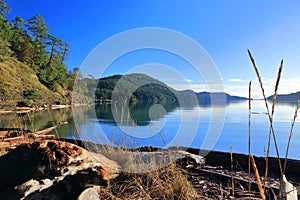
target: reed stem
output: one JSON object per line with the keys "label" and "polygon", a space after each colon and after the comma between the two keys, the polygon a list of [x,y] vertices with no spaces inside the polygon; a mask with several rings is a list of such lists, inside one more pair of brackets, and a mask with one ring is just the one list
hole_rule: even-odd
{"label": "reed stem", "polygon": [[[281,74],[283,66],[283,60],[281,60],[281,61],[278,72],[274,92],[272,104],[272,109],[271,116],[272,122],[270,123],[273,123],[273,118],[275,110],[275,106],[278,92],[278,88],[281,76]],[[266,165],[265,172],[264,185],[266,185],[268,176],[268,162],[270,147],[271,135],[272,131],[270,127],[268,139],[268,144],[266,156]]]}
{"label": "reed stem", "polygon": [[264,200],[266,199],[264,189],[263,190],[262,184],[260,179],[260,175],[259,175],[257,167],[254,159],[252,155],[250,155],[252,165],[254,173],[255,173],[256,179],[260,194],[262,199]]}
{"label": "reed stem", "polygon": [[293,130],[295,123],[295,122],[297,118],[297,114],[300,107],[300,100],[298,100],[297,106],[295,110],[294,116],[291,127],[290,131],[289,140],[288,138],[288,143],[287,147],[286,152],[284,163],[283,173],[285,173],[287,161],[288,154],[290,145],[290,142],[293,135]]}
{"label": "reed stem", "polygon": [[265,104],[270,123],[270,127],[272,134],[276,151],[278,162],[280,173],[282,177],[282,166],[281,164],[279,151],[276,138],[274,131],[273,124],[273,120],[269,110],[269,108],[263,85],[262,80],[257,67],[254,59],[249,49],[248,52],[248,53],[254,68],[260,84],[260,88],[261,88]]}
{"label": "reed stem", "polygon": [[233,160],[232,149],[232,145],[230,145],[230,154],[231,166],[231,170],[232,184],[232,195],[234,199],[235,193],[234,178],[233,173]]}
{"label": "reed stem", "polygon": [[249,194],[251,194],[251,173],[250,175],[251,167],[251,162],[250,158],[251,152],[251,86],[252,82],[250,80],[249,85],[249,105],[248,122],[248,186]]}

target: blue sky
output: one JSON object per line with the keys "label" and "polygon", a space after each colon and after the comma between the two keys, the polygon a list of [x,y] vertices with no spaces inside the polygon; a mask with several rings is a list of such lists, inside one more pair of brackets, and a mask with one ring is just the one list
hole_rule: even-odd
{"label": "blue sky", "polygon": [[[19,16],[27,19],[36,14],[41,14],[45,19],[53,35],[60,37],[71,45],[71,52],[67,62],[68,68],[80,67],[85,59],[96,46],[111,36],[130,29],[148,27],[158,27],[171,29],[191,37],[204,48],[216,65],[222,79],[225,91],[231,94],[247,96],[247,85],[250,80],[254,81],[254,97],[261,97],[259,92],[255,74],[247,53],[247,49],[251,50],[259,67],[268,95],[272,94],[280,60],[284,59],[285,63],[279,93],[286,93],[300,91],[300,72],[299,68],[300,60],[300,1],[292,1],[229,1],[178,1],[168,0],[160,1],[156,0],[148,1],[133,0],[127,1],[113,1],[91,0],[82,1],[58,0],[46,0],[40,1],[24,0],[20,1],[12,0],[5,0],[13,11],[10,15],[10,19]],[[170,67],[177,71],[189,83],[189,87],[197,91],[206,90],[204,77],[196,76],[191,66],[183,60],[169,53],[152,50],[143,50],[130,53],[121,57],[110,66],[103,75],[124,74],[134,67],[149,63],[159,63]],[[175,83],[163,79],[177,89],[186,89],[185,85],[179,82]],[[91,69],[90,74],[94,75],[95,69]]]}

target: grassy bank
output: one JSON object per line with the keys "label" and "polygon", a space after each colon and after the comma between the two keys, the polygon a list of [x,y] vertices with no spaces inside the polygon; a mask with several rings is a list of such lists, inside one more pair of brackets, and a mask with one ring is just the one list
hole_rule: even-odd
{"label": "grassy bank", "polygon": [[0,64],[0,105],[4,106],[7,105],[15,105],[19,103],[23,102],[28,105],[58,104],[65,104],[70,103],[70,96],[69,92],[60,87],[58,89],[56,93],[48,89],[45,85],[41,84],[35,72],[31,68],[15,59],[16,58],[5,58]]}

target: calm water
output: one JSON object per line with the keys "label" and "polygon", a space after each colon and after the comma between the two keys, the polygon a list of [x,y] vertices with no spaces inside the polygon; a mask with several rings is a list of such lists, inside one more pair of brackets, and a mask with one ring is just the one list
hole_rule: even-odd
{"label": "calm water", "polygon": [[[248,149],[248,101],[244,101],[227,104],[226,106],[208,106],[188,105],[180,106],[172,104],[162,105],[139,104],[130,106],[129,108],[115,107],[110,104],[105,104],[86,107],[78,107],[72,111],[71,109],[66,109],[38,112],[27,114],[17,115],[0,115],[0,127],[15,127],[24,126],[30,129],[40,129],[51,126],[61,121],[68,121],[69,125],[64,125],[59,127],[56,133],[59,137],[68,138],[74,138],[93,141],[97,143],[112,144],[133,147],[143,146],[148,145],[160,147],[177,146],[187,146],[206,149],[213,148],[214,150],[229,151],[231,144],[234,152],[247,153]],[[269,130],[269,121],[263,101],[253,101],[252,106],[251,125],[252,153],[256,155],[264,155],[264,149],[267,145]],[[292,120],[295,110],[296,105],[292,104],[277,104],[274,119],[274,128],[281,157],[284,157]],[[298,119],[293,130],[294,134],[291,143],[288,157],[300,159],[300,122]],[[270,155],[276,156],[273,140]],[[76,125],[77,131],[74,130]]]}

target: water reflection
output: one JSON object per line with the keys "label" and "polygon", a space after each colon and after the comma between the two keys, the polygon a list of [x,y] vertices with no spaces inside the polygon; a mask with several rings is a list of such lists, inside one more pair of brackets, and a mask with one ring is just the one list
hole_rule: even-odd
{"label": "water reflection", "polygon": [[[58,130],[51,133],[58,133],[60,137],[67,137],[70,132],[70,128],[74,130],[74,122],[72,118],[72,111],[69,107],[65,109],[50,110],[38,111],[34,111],[26,113],[12,113],[0,115],[0,128],[4,129],[7,128],[19,128],[27,130],[31,130],[32,132],[45,129],[55,125],[58,125]],[[59,122],[68,122],[68,125],[60,126],[59,125]]]}
{"label": "water reflection", "polygon": [[174,103],[167,103],[159,104],[162,107],[157,106],[158,104],[145,103],[130,104],[128,105],[112,104],[101,104],[95,105],[95,108],[97,119],[100,123],[117,125],[128,126],[145,126],[150,125],[151,121],[155,121],[165,117],[165,115],[173,111],[178,108],[178,104]]}
{"label": "water reflection", "polygon": [[[159,147],[171,142],[175,146],[183,146],[188,145],[192,137],[191,147],[197,148],[201,148],[212,120],[217,122],[222,120],[218,113],[219,110],[226,109],[225,123],[214,149],[222,151],[228,151],[231,144],[235,152],[247,153],[248,119],[248,101],[237,101],[224,105],[204,106],[200,105],[154,104],[133,104],[129,105],[127,110],[121,107],[117,108],[121,117],[119,123],[111,110],[112,104],[106,104],[76,107],[73,111],[70,109],[64,109],[34,112],[23,114],[18,114],[0,115],[0,128],[23,128],[31,130],[39,130],[56,125],[61,121],[67,121],[69,125],[58,126],[56,133],[58,137],[82,139],[75,132],[75,126],[72,115],[76,115],[76,123],[77,131],[86,134],[86,139],[99,143],[111,143],[112,141],[119,145],[134,146],[132,147],[150,145]],[[264,155],[264,149],[267,145],[267,141],[269,133],[269,117],[265,114],[266,110],[263,100],[252,101],[252,109],[253,113],[251,117],[252,153],[256,155]],[[275,105],[274,128],[281,156],[284,156],[292,120],[296,108],[296,104],[286,103],[279,103]],[[300,152],[298,147],[300,146],[300,119],[298,118],[294,128],[294,132],[288,157],[300,159]],[[184,127],[184,133],[181,133],[180,141],[172,141],[182,127]],[[271,155],[276,156],[273,145],[271,149]],[[100,138],[105,135],[105,139]],[[128,118],[132,119],[131,123]],[[196,133],[194,137],[191,136]]]}

